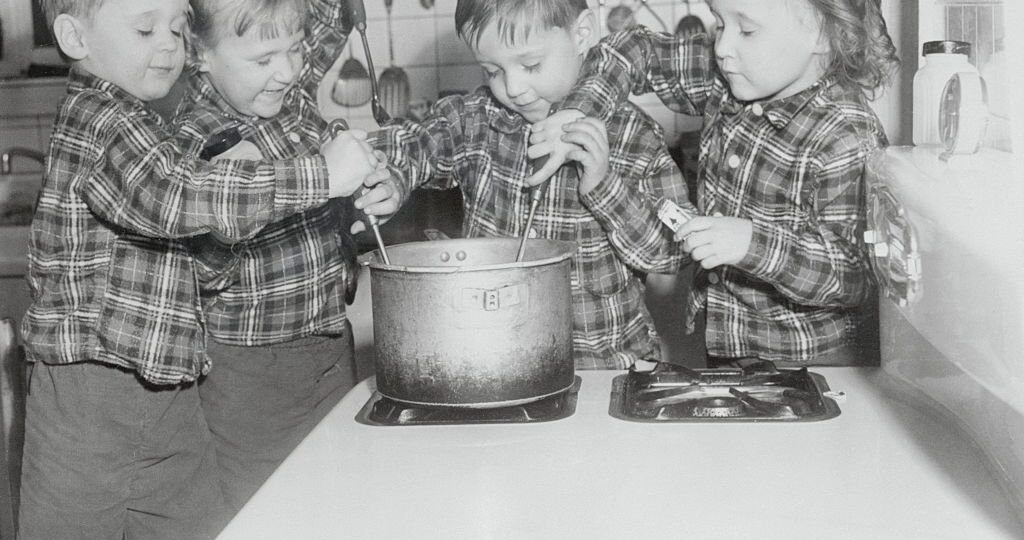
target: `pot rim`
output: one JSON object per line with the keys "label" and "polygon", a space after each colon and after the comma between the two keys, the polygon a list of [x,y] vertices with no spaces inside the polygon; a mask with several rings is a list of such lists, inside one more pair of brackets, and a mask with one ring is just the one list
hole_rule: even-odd
{"label": "pot rim", "polygon": [[[394,264],[385,264],[381,259],[379,249],[368,252],[361,257],[361,264],[375,270],[394,271],[408,273],[439,274],[455,274],[453,273],[539,267],[558,263],[572,257],[577,249],[575,242],[542,238],[532,238],[527,241],[541,241],[554,244],[560,244],[565,248],[563,252],[554,256],[526,261],[481,265],[431,266],[413,266]],[[469,238],[408,242],[388,247],[385,249],[399,248],[403,246],[426,244],[481,244],[498,242],[503,243],[513,243],[518,247],[519,238]]]}

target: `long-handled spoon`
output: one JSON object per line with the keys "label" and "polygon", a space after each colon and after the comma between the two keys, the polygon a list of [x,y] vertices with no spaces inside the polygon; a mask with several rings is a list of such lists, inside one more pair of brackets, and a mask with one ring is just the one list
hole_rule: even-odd
{"label": "long-handled spoon", "polygon": [[[530,208],[525,228],[522,235],[516,257],[515,262],[521,262],[525,254],[525,248],[534,217],[545,187],[550,180],[548,180],[541,184],[530,188]],[[543,156],[532,161],[532,166],[534,171],[540,170],[547,161],[548,156]]]}
{"label": "long-handled spoon", "polygon": [[[365,214],[368,222],[378,245],[381,257],[385,264],[391,265],[380,230],[379,225],[379,220],[376,215],[369,214]],[[331,138],[336,137],[339,133],[348,129],[349,127],[347,123],[344,119],[338,118],[330,122],[328,127]],[[364,185],[353,197],[360,196],[369,189]]]}

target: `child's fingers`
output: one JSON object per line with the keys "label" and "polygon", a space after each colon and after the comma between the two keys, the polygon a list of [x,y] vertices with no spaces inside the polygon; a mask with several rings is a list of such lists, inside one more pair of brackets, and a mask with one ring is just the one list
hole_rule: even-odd
{"label": "child's fingers", "polygon": [[686,238],[699,231],[707,230],[713,225],[714,221],[706,216],[699,216],[691,219],[682,225],[679,229],[675,231],[675,237],[677,241]]}
{"label": "child's fingers", "polygon": [[566,162],[566,155],[560,155],[556,153],[552,153],[542,167],[529,176],[524,183],[529,186],[534,186],[542,183],[555,174],[560,166]]}

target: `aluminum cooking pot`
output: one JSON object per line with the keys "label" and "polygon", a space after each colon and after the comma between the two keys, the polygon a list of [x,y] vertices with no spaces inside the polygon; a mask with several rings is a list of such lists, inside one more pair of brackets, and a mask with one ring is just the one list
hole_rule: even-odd
{"label": "aluminum cooking pot", "polygon": [[526,403],[568,390],[574,383],[570,273],[575,243],[542,239],[529,239],[523,261],[515,262],[519,238],[472,238],[398,244],[387,248],[390,264],[383,263],[374,251],[370,259],[375,361],[377,389],[383,396],[402,402],[425,406],[468,407],[497,407]]}

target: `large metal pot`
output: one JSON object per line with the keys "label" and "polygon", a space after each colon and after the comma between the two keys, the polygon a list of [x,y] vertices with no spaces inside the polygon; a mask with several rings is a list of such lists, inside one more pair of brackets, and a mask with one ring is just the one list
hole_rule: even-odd
{"label": "large metal pot", "polygon": [[513,238],[477,238],[406,243],[387,247],[390,265],[375,257],[370,260],[377,391],[388,398],[417,405],[459,407],[495,407],[525,403],[565,391],[574,384],[574,364],[572,356],[572,312],[570,285],[571,258],[576,246],[570,242],[540,239],[529,239],[523,261],[514,263],[520,240]]}

